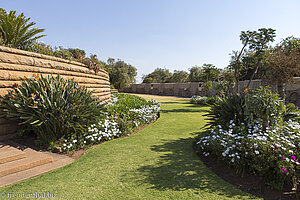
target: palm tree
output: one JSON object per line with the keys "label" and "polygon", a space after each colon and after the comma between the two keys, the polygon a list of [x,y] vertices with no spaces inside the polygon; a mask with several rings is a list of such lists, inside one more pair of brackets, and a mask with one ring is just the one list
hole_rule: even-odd
{"label": "palm tree", "polygon": [[29,22],[31,18],[26,18],[23,13],[17,15],[15,11],[6,12],[4,9],[0,8],[0,43],[1,43],[6,46],[17,48],[24,49],[29,46],[35,41],[40,38],[46,36],[44,35],[36,35],[40,33],[45,31],[43,30],[45,29],[31,28],[37,23],[31,22]]}

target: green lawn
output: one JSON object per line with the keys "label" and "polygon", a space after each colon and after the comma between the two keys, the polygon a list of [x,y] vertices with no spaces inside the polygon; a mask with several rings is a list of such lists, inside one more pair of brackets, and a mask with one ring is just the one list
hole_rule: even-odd
{"label": "green lawn", "polygon": [[[199,159],[192,149],[193,133],[199,130],[205,123],[202,115],[206,112],[208,108],[195,106],[188,104],[188,100],[180,98],[170,97],[155,97],[162,102],[162,107],[161,116],[158,121],[144,129],[135,135],[106,142],[91,149],[79,159],[73,163],[57,170],[17,184],[0,189],[0,193],[21,193],[48,192],[57,194],[57,199],[156,199],[255,199],[255,197],[241,191],[224,181],[209,170]],[[149,98],[149,94],[145,97]]]}

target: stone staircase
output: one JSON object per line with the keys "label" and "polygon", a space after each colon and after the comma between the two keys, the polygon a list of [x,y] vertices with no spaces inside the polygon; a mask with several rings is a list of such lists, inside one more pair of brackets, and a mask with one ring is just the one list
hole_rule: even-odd
{"label": "stone staircase", "polygon": [[15,131],[16,132],[19,128],[19,126],[16,122],[9,120],[5,118],[0,118],[0,141],[7,140],[14,138],[16,135]]}
{"label": "stone staircase", "polygon": [[18,144],[13,141],[2,141],[0,144],[0,187],[8,185],[30,178],[53,170],[66,165],[74,161],[75,160],[67,156],[46,152],[37,151],[27,146]]}

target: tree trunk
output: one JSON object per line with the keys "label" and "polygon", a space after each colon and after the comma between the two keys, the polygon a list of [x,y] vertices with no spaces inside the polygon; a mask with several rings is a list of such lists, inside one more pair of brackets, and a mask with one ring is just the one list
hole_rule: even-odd
{"label": "tree trunk", "polygon": [[265,131],[269,124],[268,119],[264,117],[262,120],[262,129]]}
{"label": "tree trunk", "polygon": [[285,100],[285,96],[286,98],[285,91],[285,83],[278,83],[277,88],[279,96],[281,97],[284,102]]}

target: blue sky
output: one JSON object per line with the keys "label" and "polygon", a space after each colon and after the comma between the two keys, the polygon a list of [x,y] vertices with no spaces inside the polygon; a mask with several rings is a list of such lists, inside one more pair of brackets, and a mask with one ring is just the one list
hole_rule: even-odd
{"label": "blue sky", "polygon": [[142,75],[150,73],[157,67],[165,67],[171,70],[187,70],[192,66],[210,63],[220,68],[228,66],[231,51],[241,49],[239,38],[240,32],[244,30],[256,30],[263,27],[276,29],[276,42],[288,36],[300,37],[300,0],[294,0],[183,0],[87,0],[83,1],[75,0],[1,0],[0,6],[8,11],[14,9],[35,21],[37,27],[46,29],[45,34],[48,35],[40,40],[50,45],[85,49],[88,54],[93,53],[98,55],[99,59],[106,61],[109,57],[121,59],[135,66],[138,71],[137,81],[139,82]]}

